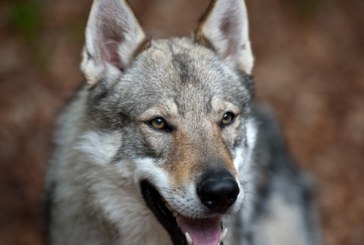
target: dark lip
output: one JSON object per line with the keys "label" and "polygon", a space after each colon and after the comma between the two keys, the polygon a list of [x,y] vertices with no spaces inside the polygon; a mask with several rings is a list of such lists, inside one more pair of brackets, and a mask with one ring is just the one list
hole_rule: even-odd
{"label": "dark lip", "polygon": [[164,228],[168,233],[174,245],[187,245],[187,241],[184,235],[181,230],[178,226],[175,218],[172,212],[166,206],[163,198],[156,189],[150,182],[144,180],[140,182],[141,193],[148,207],[153,213],[159,222]]}

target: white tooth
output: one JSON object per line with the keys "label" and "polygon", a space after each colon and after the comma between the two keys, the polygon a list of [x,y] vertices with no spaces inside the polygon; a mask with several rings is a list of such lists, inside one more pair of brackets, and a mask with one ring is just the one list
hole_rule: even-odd
{"label": "white tooth", "polygon": [[226,236],[226,235],[228,231],[227,227],[226,229],[225,227],[220,237],[219,242],[220,244]]}
{"label": "white tooth", "polygon": [[187,231],[185,234],[185,235],[187,242],[189,245],[193,245],[193,242],[191,237]]}

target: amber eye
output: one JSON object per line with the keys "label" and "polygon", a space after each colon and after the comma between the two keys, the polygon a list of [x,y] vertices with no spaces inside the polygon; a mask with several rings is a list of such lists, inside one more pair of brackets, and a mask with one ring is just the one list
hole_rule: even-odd
{"label": "amber eye", "polygon": [[161,131],[166,133],[170,133],[174,131],[175,130],[175,126],[174,128],[173,125],[168,124],[166,120],[164,118],[160,117],[156,117],[150,120],[145,123],[151,128],[155,130]]}
{"label": "amber eye", "polygon": [[167,124],[165,120],[164,119],[160,117],[155,117],[157,118],[152,119],[149,123],[152,128],[162,130],[160,129],[165,129]]}
{"label": "amber eye", "polygon": [[224,114],[222,118],[221,125],[222,127],[227,126],[233,123],[236,116],[236,115],[231,112],[228,112],[224,113]]}

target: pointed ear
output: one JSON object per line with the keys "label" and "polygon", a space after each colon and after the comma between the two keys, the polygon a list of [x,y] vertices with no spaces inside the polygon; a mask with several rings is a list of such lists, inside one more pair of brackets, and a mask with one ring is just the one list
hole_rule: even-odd
{"label": "pointed ear", "polygon": [[93,4],[86,28],[86,42],[83,53],[83,59],[81,64],[81,68],[89,84],[95,84],[106,76],[115,76],[120,75],[123,70],[128,66],[133,57],[134,53],[145,40],[145,35],[130,7],[125,0],[94,0]]}
{"label": "pointed ear", "polygon": [[246,7],[244,0],[213,0],[208,10],[204,16],[201,23],[198,28],[196,34],[196,38],[199,43],[215,50],[222,59],[241,70],[250,75],[253,69],[254,57],[251,48],[248,32],[248,19]]}

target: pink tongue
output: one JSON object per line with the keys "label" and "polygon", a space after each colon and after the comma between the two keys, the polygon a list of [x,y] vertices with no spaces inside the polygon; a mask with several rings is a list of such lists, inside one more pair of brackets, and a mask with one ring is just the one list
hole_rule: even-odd
{"label": "pink tongue", "polygon": [[219,217],[204,219],[189,219],[178,215],[176,219],[179,226],[184,234],[188,232],[192,239],[194,245],[218,245],[221,233],[221,218]]}

